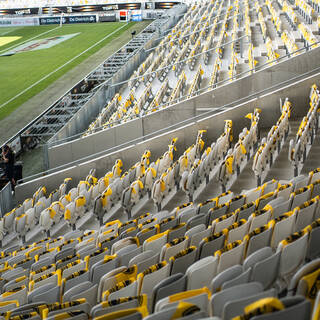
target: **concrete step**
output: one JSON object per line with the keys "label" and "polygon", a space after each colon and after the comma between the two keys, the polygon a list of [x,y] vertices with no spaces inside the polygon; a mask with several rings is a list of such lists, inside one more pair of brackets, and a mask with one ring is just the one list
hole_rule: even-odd
{"label": "concrete step", "polygon": [[279,180],[288,180],[292,179],[294,175],[292,166],[288,159],[289,143],[291,139],[294,139],[296,134],[302,118],[301,119],[290,121],[290,132],[281,150],[279,155],[271,168],[268,173],[265,179],[265,181],[267,181],[273,179],[273,178]]}
{"label": "concrete step", "polygon": [[308,173],[316,168],[320,167],[320,136],[319,131],[318,129],[318,133],[315,139],[308,156],[302,169],[301,174],[308,174]]}

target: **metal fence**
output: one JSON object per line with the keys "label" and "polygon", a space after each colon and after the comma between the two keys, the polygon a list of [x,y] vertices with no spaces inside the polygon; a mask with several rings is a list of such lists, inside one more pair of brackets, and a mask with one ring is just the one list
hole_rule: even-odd
{"label": "metal fence", "polygon": [[13,199],[11,183],[9,181],[1,191],[0,189],[0,215],[1,217],[6,213],[10,211],[13,207]]}

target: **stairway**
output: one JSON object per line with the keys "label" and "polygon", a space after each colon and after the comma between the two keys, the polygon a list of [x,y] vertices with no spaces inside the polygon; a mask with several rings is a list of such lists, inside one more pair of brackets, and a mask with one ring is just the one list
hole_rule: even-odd
{"label": "stairway", "polygon": [[302,170],[301,173],[302,174],[308,174],[308,173],[316,168],[320,167],[320,139],[319,130],[318,133],[311,148],[310,152],[306,160]]}
{"label": "stairway", "polygon": [[290,121],[290,132],[284,145],[277,159],[274,164],[269,171],[265,180],[266,181],[268,181],[274,178],[278,180],[288,180],[292,179],[294,175],[292,166],[288,159],[289,143],[291,139],[295,139],[296,134],[298,130],[302,118],[300,118],[297,120]]}

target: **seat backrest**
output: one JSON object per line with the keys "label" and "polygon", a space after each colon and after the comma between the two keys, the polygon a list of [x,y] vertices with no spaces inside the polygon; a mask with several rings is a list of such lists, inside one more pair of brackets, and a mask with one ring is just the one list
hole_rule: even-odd
{"label": "seat backrest", "polygon": [[106,301],[96,305],[91,309],[91,313],[90,314],[92,318],[112,313],[113,312],[134,308],[143,307],[145,308],[147,304],[147,296],[145,295],[141,295],[143,296],[140,296],[120,298],[118,300]]}
{"label": "seat backrest", "polygon": [[278,217],[282,214],[289,211],[290,201],[285,199],[285,198],[278,196],[278,197],[269,202],[268,204],[272,209],[272,218],[274,219]]}
{"label": "seat backrest", "polygon": [[165,262],[161,262],[157,264],[150,267],[138,275],[137,280],[138,278],[139,286],[139,294],[145,294],[150,295],[154,286],[162,280],[169,276],[170,270],[170,265]]}
{"label": "seat backrest", "polygon": [[120,266],[111,270],[107,273],[102,276],[99,282],[98,293],[98,298],[101,302],[100,297],[102,296],[103,292],[110,289],[110,288],[115,286],[118,282],[125,281],[127,277],[122,277],[126,274],[121,275],[127,268],[124,266]]}
{"label": "seat backrest", "polygon": [[47,303],[53,303],[60,302],[61,300],[61,292],[60,294],[61,289],[60,286],[56,286],[53,284],[47,284],[49,285],[44,285],[34,290],[30,293],[28,295],[28,302],[31,303],[41,302],[45,301]]}
{"label": "seat backrest", "polygon": [[186,231],[187,231],[187,227],[186,223],[180,223],[180,224],[168,230],[168,236],[167,241],[169,242],[173,240],[173,239],[180,238],[184,236]]}
{"label": "seat backrest", "polygon": [[248,243],[246,251],[246,256],[250,255],[256,251],[262,249],[260,248],[268,247],[271,245],[271,241],[273,232],[274,221],[270,221],[267,225],[261,227],[254,230],[245,236],[245,240],[246,239]]}
{"label": "seat backrest", "polygon": [[222,319],[232,319],[238,315],[241,315],[243,312],[244,307],[245,307],[250,304],[261,299],[269,297],[275,297],[276,295],[276,290],[274,289],[269,289],[269,290],[258,293],[248,296],[240,298],[236,300],[231,301],[224,306]]}
{"label": "seat backrest", "polygon": [[142,244],[144,243],[144,241],[152,236],[156,235],[158,232],[158,230],[156,226],[155,225],[150,227],[142,229],[141,231],[137,232],[137,238],[139,239],[139,243]]}
{"label": "seat backrest", "polygon": [[148,251],[145,251],[135,257],[132,258],[129,262],[129,267],[133,265],[137,265],[138,271],[138,275],[141,271],[142,272],[151,266],[157,264],[159,261],[159,253],[156,253],[150,250],[146,250]]}
{"label": "seat backrest", "polygon": [[252,267],[257,263],[272,255],[273,251],[272,251],[271,247],[265,247],[256,251],[250,255],[246,257],[246,258],[243,263],[243,267],[245,271],[246,270]]}
{"label": "seat backrest", "polygon": [[187,229],[193,228],[195,226],[200,225],[202,224],[207,225],[208,215],[206,214],[199,214],[195,216],[188,219],[187,224]]}
{"label": "seat backrest", "polygon": [[[211,225],[214,220],[219,218],[227,213],[229,208],[228,204],[224,204],[222,205],[218,205],[208,210],[209,217],[208,224]],[[230,210],[229,212],[231,212]]]}
{"label": "seat backrest", "polygon": [[178,252],[187,248],[189,240],[187,237],[183,237],[172,240],[172,241],[167,243],[162,247],[160,257],[160,261],[162,261],[164,260],[168,262],[170,257],[171,257],[177,254]]}
{"label": "seat backrest", "polygon": [[246,199],[245,195],[240,195],[233,198],[229,201],[229,212],[232,212],[244,205]]}
{"label": "seat backrest", "polygon": [[248,233],[250,226],[250,221],[246,221],[243,219],[239,221],[230,226],[228,230],[227,243],[231,243],[238,240],[242,240],[247,233]]}
{"label": "seat backrest", "polygon": [[191,290],[201,288],[208,285],[216,275],[219,258],[217,257],[209,256],[197,261],[190,265],[186,271],[187,281],[187,290]]}
{"label": "seat backrest", "polygon": [[155,307],[155,312],[177,306],[181,301],[193,304],[195,305],[202,310],[208,312],[208,299],[210,295],[210,290],[209,292],[208,288],[204,287],[204,288],[193,290],[186,291],[175,294],[168,297],[166,297],[158,301]]}
{"label": "seat backrest", "polygon": [[137,238],[133,237],[129,237],[131,238],[127,238],[116,241],[112,246],[111,250],[111,254],[114,254],[121,249],[129,245],[134,244],[137,246],[138,246],[138,242]]}
{"label": "seat backrest", "polygon": [[273,230],[273,234],[271,242],[271,248],[276,249],[280,241],[281,241],[292,234],[294,229],[296,217],[295,216],[291,211],[280,216],[279,218],[275,219],[275,224]]}
{"label": "seat backrest", "polygon": [[212,222],[212,227],[214,231],[214,233],[218,233],[222,231],[223,229],[227,228],[234,223],[237,217],[235,214],[230,213],[230,214],[225,215],[217,219]]}
{"label": "seat backrest", "polygon": [[78,311],[83,311],[88,314],[90,313],[90,305],[84,300],[86,299],[80,299],[73,301],[60,304],[57,304],[53,306],[49,309],[48,308],[43,310],[43,313],[44,317],[52,316],[55,315],[59,314],[63,312],[68,312],[77,310]]}
{"label": "seat backrest", "polygon": [[295,215],[296,215],[295,228],[294,232],[298,232],[300,231],[308,225],[312,223],[314,220],[314,216],[317,209],[319,203],[318,198],[318,197],[315,198],[305,202],[301,205],[293,210]]}
{"label": "seat backrest", "polygon": [[211,234],[210,236],[205,238],[200,242],[199,249],[200,253],[199,254],[199,259],[212,255],[216,251],[221,249],[224,245],[226,237],[225,233],[221,232],[219,233]]}
{"label": "seat backrest", "polygon": [[129,250],[125,250],[121,251],[121,249],[117,254],[118,258],[119,256],[120,265],[124,266],[128,266],[131,259],[136,256],[142,253],[142,246],[138,247],[132,249],[134,250],[127,251]]}
{"label": "seat backrest", "polygon": [[5,301],[18,301],[19,305],[23,305],[23,304],[27,303],[27,294],[28,290],[27,290],[26,286],[23,286],[18,289],[18,288],[13,291],[9,291],[4,293],[0,296],[0,302]]}
{"label": "seat backrest", "polygon": [[93,285],[90,281],[86,281],[84,282],[79,284],[70,289],[66,292],[64,293],[63,298],[63,302],[75,300],[82,298],[85,298],[88,303],[92,306],[94,306],[97,302],[97,292],[98,286],[97,284]]}
{"label": "seat backrest", "polygon": [[243,267],[240,265],[234,265],[223,271],[215,276],[212,280],[209,288],[212,293],[214,293],[220,291],[224,282],[228,281],[237,277],[243,273]]}
{"label": "seat backrest", "polygon": [[249,216],[250,227],[249,232],[253,231],[255,229],[267,224],[271,218],[272,212],[272,208],[268,207],[270,208],[266,208],[259,210],[258,210],[251,214],[250,218]]}
{"label": "seat backrest", "polygon": [[248,220],[249,216],[256,210],[256,207],[255,202],[248,202],[242,206],[235,211],[235,212],[237,215],[237,219],[238,221],[242,219]]}
{"label": "seat backrest", "polygon": [[[253,317],[250,319],[257,320],[279,320],[286,319],[309,320],[311,315],[311,305],[309,301],[300,296],[294,296],[296,297],[285,298],[281,300],[284,307],[284,309],[269,313],[261,314]],[[264,300],[259,300],[262,301]]]}
{"label": "seat backrest", "polygon": [[289,275],[297,269],[304,261],[306,253],[308,241],[308,236],[309,236],[308,232],[302,232],[300,233],[296,233],[291,237],[286,238],[286,240],[281,241],[278,246],[277,251],[281,251],[280,266],[279,274],[283,277]]}
{"label": "seat backrest", "polygon": [[179,292],[182,292],[186,290],[187,277],[181,273],[177,273],[175,274],[170,276],[164,279],[157,284],[153,289],[152,294],[153,298],[152,305],[152,310],[154,310],[156,302],[162,300],[161,299]]}
{"label": "seat backrest", "polygon": [[152,250],[155,254],[156,253],[160,252],[162,247],[167,243],[167,233],[165,232],[161,233],[159,233],[156,235],[150,237],[144,241],[143,246],[143,250],[146,251]]}
{"label": "seat backrest", "polygon": [[222,290],[233,287],[234,286],[247,283],[250,282],[251,270],[252,269],[246,269],[248,270],[244,271],[238,276],[234,278],[224,282],[222,285]]}
{"label": "seat backrest", "polygon": [[217,272],[219,273],[236,264],[242,264],[243,259],[244,255],[244,251],[246,244],[246,242],[237,241],[227,245],[227,246],[220,250],[216,251],[215,255],[219,255],[220,256],[218,268]]}
{"label": "seat backrest", "polygon": [[180,273],[185,273],[188,267],[194,263],[197,257],[197,249],[194,245],[193,247],[189,247],[179,252],[174,256],[173,256],[169,259],[171,266],[171,274]]}
{"label": "seat backrest", "polygon": [[[200,246],[201,241],[205,238],[210,236],[212,232],[212,229],[210,225],[208,228],[204,229],[204,230],[192,235],[193,236],[189,237],[189,246],[195,246],[199,248]],[[195,228],[198,227],[197,225]]]}
{"label": "seat backrest", "polygon": [[99,283],[102,276],[117,267],[119,263],[119,258],[115,256],[106,256],[104,259],[99,261],[92,266],[90,270],[90,279],[92,283],[97,284]]}
{"label": "seat backrest", "polygon": [[310,186],[305,186],[307,187],[300,188],[294,191],[290,196],[290,197],[292,200],[291,208],[293,209],[298,206],[299,206],[310,199],[311,195],[311,191],[312,191]]}
{"label": "seat backrest", "polygon": [[309,177],[304,175],[298,175],[290,180],[290,181],[293,185],[293,191],[297,191],[296,190],[305,186],[306,186],[309,181]]}
{"label": "seat backrest", "polygon": [[[299,285],[302,278],[311,274],[315,272],[315,270],[317,274],[317,272],[320,267],[320,258],[318,258],[304,265],[300,268],[299,269],[292,278],[289,284],[288,289],[289,294],[293,295],[296,294]],[[306,296],[304,295],[300,290],[299,294]]]}
{"label": "seat backrest", "polygon": [[226,304],[239,299],[243,298],[244,293],[245,291],[246,296],[252,296],[262,292],[263,288],[261,284],[256,282],[250,282],[252,283],[243,284],[227,289],[223,290],[212,295],[210,303],[211,305],[211,311],[213,316],[217,316],[222,317],[224,308]]}
{"label": "seat backrest", "polygon": [[315,220],[310,226],[311,230],[310,229],[309,241],[306,258],[308,260],[312,260],[319,256],[320,256],[320,246],[318,245],[320,240],[320,219]]}
{"label": "seat backrest", "polygon": [[257,262],[252,268],[251,276],[251,280],[259,282],[263,285],[264,289],[270,288],[278,278],[280,263],[280,258],[281,252],[277,252]]}
{"label": "seat backrest", "polygon": [[187,231],[186,230],[185,237],[186,235],[189,239],[194,235],[205,230],[206,230],[206,226],[204,224],[200,224],[198,225],[197,225],[191,228]]}
{"label": "seat backrest", "polygon": [[184,208],[178,212],[179,223],[183,223],[187,222],[190,218],[196,215],[196,208],[192,206],[187,206],[189,207]]}

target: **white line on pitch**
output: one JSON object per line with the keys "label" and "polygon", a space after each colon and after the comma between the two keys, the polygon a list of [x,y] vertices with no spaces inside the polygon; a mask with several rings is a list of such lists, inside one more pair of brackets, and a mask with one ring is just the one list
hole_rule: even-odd
{"label": "white line on pitch", "polygon": [[20,96],[50,76],[66,66],[67,65],[94,47],[102,42],[106,39],[111,36],[118,31],[126,26],[128,24],[124,24],[124,25],[113,31],[113,32],[109,34],[105,37],[101,39],[97,42],[68,61],[58,68],[54,70],[42,78],[37,81],[27,88],[22,91],[18,94],[2,104],[1,106],[0,104],[0,109]]}
{"label": "white line on pitch", "polygon": [[20,42],[8,48],[1,50],[0,49],[0,53],[4,52],[5,51],[9,51],[9,50],[21,45],[22,44],[23,44],[39,37],[48,33],[57,29],[57,28],[61,28],[60,27],[59,25],[58,27],[56,27],[40,34],[35,36],[31,38],[29,38],[22,42]]}
{"label": "white line on pitch", "polygon": [[0,36],[3,36],[10,33],[19,29],[21,29],[21,27],[16,28],[18,27],[15,27],[15,28],[2,33],[0,33]]}

